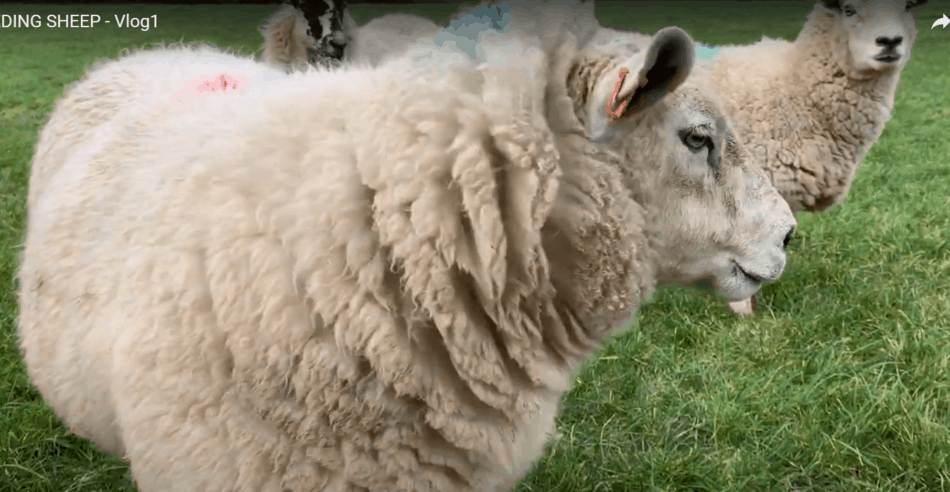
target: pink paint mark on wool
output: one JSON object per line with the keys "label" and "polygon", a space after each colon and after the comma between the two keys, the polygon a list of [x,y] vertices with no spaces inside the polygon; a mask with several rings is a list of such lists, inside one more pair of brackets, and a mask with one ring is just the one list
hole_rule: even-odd
{"label": "pink paint mark on wool", "polygon": [[246,85],[244,81],[239,78],[232,77],[225,74],[222,74],[211,78],[202,78],[191,80],[185,83],[183,88],[171,96],[170,100],[173,101],[188,96],[192,96],[203,97],[219,93],[226,93],[229,89],[233,92],[237,92]]}

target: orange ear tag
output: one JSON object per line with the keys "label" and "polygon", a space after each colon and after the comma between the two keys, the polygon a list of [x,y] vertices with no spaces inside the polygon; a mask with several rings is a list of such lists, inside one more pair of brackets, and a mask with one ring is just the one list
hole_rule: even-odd
{"label": "orange ear tag", "polygon": [[614,103],[617,95],[627,74],[629,73],[627,69],[620,69],[618,81],[613,92],[606,105],[606,111],[611,120],[617,120],[622,114],[630,100],[622,102],[618,108],[614,111],[610,110]]}

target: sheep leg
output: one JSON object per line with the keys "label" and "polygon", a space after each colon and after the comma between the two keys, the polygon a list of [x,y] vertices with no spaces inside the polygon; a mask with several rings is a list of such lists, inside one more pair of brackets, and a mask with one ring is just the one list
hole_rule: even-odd
{"label": "sheep leg", "polygon": [[729,302],[729,307],[731,311],[742,316],[748,316],[752,314],[754,310],[757,305],[757,301],[754,295],[751,297],[741,301],[733,302]]}

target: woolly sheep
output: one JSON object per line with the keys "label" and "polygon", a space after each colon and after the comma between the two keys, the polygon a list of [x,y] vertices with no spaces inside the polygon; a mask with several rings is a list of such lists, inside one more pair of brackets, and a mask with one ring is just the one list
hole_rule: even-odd
{"label": "woolly sheep", "polygon": [[[508,12],[511,8],[508,1],[500,2],[496,0],[483,0],[474,6],[463,6],[452,15],[448,21],[441,25],[423,17],[412,14],[396,13],[387,14],[372,20],[360,28],[356,37],[359,41],[354,44],[354,51],[348,56],[347,61],[377,65],[390,58],[397,57],[411,48],[419,49],[417,43],[421,38],[425,51],[432,48],[425,43],[432,39],[440,48],[448,41],[454,42],[472,57],[479,33],[489,30],[505,32],[511,16]],[[571,3],[571,8],[582,13],[580,32],[594,33],[592,28],[596,20],[593,14],[594,2],[587,0],[578,0]],[[549,3],[545,0],[537,2],[543,6]],[[579,42],[587,43],[586,39]]]}
{"label": "woolly sheep", "polygon": [[[71,431],[128,460],[140,491],[498,491],[510,489],[539,456],[554,426],[555,408],[582,362],[625,325],[658,283],[707,281],[732,300],[747,297],[785,269],[784,239],[796,224],[790,210],[761,170],[751,166],[712,94],[692,81],[694,43],[681,29],[659,31],[646,51],[626,60],[579,56],[568,36],[550,47],[525,36],[521,51],[488,51],[477,64],[460,65],[438,77],[354,67],[282,77],[228,96],[140,101],[138,111],[121,111],[108,130],[90,134],[97,151],[75,153],[58,168],[29,209],[19,275],[19,343],[32,381]],[[179,56],[199,63],[206,52],[183,49]],[[605,111],[610,99],[620,104],[616,122]],[[620,67],[631,71],[615,92]]]}
{"label": "woolly sheep", "polygon": [[[802,31],[793,42],[764,38],[754,45],[711,48],[711,59],[699,61],[709,65],[719,88],[727,100],[730,116],[756,162],[765,168],[771,180],[795,213],[802,210],[821,211],[845,198],[860,163],[881,134],[890,116],[901,72],[909,58],[917,32],[914,12],[928,0],[819,0],[806,18]],[[753,298],[729,304],[731,310],[742,315],[752,314],[755,305]]]}
{"label": "woolly sheep", "polygon": [[391,13],[376,18],[359,27],[353,36],[353,42],[348,46],[345,61],[352,63],[363,63],[373,66],[379,63],[384,56],[399,52],[421,37],[433,37],[438,33],[440,26],[429,19],[416,14],[404,13]]}
{"label": "woolly sheep", "polygon": [[[353,37],[354,41],[349,45],[346,56],[346,62],[376,66],[388,59],[398,58],[411,49],[417,53],[424,52],[423,58],[431,59],[434,50],[440,56],[451,55],[440,61],[443,65],[448,59],[467,54],[471,60],[475,58],[474,47],[478,40],[479,34],[488,28],[501,29],[497,17],[500,17],[498,11],[479,4],[473,7],[463,6],[452,18],[451,22],[441,26],[427,18],[415,14],[405,13],[391,13],[378,17],[359,27]],[[456,44],[447,50],[441,49],[447,40]],[[454,47],[460,48],[450,53]]]}
{"label": "woolly sheep", "polygon": [[[377,65],[385,54],[390,57],[401,52],[420,38],[432,38],[441,30],[440,26],[426,17],[409,13],[390,13],[373,19],[363,26],[359,26],[354,23],[345,23],[347,43],[340,62],[351,64]],[[267,63],[279,65],[288,72],[304,70],[308,66],[328,66],[328,64],[320,63],[306,57],[303,40],[292,41],[289,31],[304,32],[307,26],[312,25],[311,30],[320,30],[319,22],[306,19],[303,13],[292,5],[286,3],[279,11],[264,21],[261,33],[264,38],[264,47],[261,58]],[[293,23],[286,20],[282,23],[277,23],[274,19],[294,19]],[[352,20],[347,9],[347,19]],[[281,53],[297,53],[277,56]]]}
{"label": "woolly sheep", "polygon": [[263,21],[260,32],[263,37],[263,45],[258,58],[263,62],[286,72],[301,71],[311,66],[322,67],[334,67],[342,63],[346,52],[358,28],[348,9],[344,0],[291,0],[291,3],[283,3],[276,12]]}
{"label": "woolly sheep", "polygon": [[[373,19],[362,26],[358,26],[353,22],[344,23],[348,41],[343,61],[349,63],[377,65],[387,58],[400,54],[421,38],[426,39],[465,41],[464,39],[477,29],[471,26],[473,19],[477,23],[486,17],[498,21],[505,14],[499,10],[506,8],[507,2],[498,3],[497,0],[487,0],[473,6],[464,6],[451,16],[450,21],[444,25],[440,25],[425,17],[410,13],[390,13]],[[288,46],[286,30],[272,27],[274,21],[268,20],[261,32],[265,39],[265,46]],[[301,13],[294,13],[294,7],[285,6],[283,12],[276,14],[272,17],[296,17],[298,25],[302,26],[307,22]],[[593,1],[581,0],[571,7],[593,11]],[[295,59],[298,68],[307,62],[301,55],[283,57],[288,60]],[[501,29],[500,24],[494,28]],[[318,65],[311,61],[310,65]],[[303,30],[298,26],[297,31]],[[351,21],[353,17],[346,17]],[[311,27],[315,23],[310,21]]]}

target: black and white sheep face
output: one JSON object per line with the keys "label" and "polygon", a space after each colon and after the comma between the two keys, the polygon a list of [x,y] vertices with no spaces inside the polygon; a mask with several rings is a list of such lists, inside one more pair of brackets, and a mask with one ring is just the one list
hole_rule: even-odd
{"label": "black and white sheep face", "polygon": [[836,15],[847,34],[850,60],[853,69],[859,73],[874,71],[889,71],[900,69],[907,61],[917,32],[914,12],[928,2],[926,0],[821,0],[822,5]]}
{"label": "black and white sheep face", "polygon": [[346,10],[343,0],[293,0],[293,3],[284,3],[270,16],[263,21],[260,31],[263,38],[263,45],[260,56],[265,63],[278,67],[289,73],[296,70],[306,70],[308,66],[335,66],[341,64],[351,37],[357,28],[355,22]]}
{"label": "black and white sheep face", "polygon": [[323,58],[327,56],[338,59],[342,59],[347,42],[344,26],[345,7],[344,0],[293,0],[292,5],[305,17],[308,28],[307,34],[311,40],[312,45],[307,50],[311,64],[316,64]]}
{"label": "black and white sheep face", "polygon": [[[796,224],[790,209],[759,166],[754,165],[733,132],[711,83],[711,73],[693,65],[695,50],[691,39],[679,29],[668,28],[658,32],[649,47],[621,65],[630,69],[630,75],[617,89],[616,69],[601,75],[588,106],[591,141],[617,150],[622,157],[619,163],[632,196],[647,210],[648,220],[662,257],[658,280],[686,284],[707,283],[733,301],[745,299],[757,293],[764,282],[778,279],[786,264],[786,247]],[[619,117],[609,118],[605,110],[615,90],[613,99],[628,106]]]}

